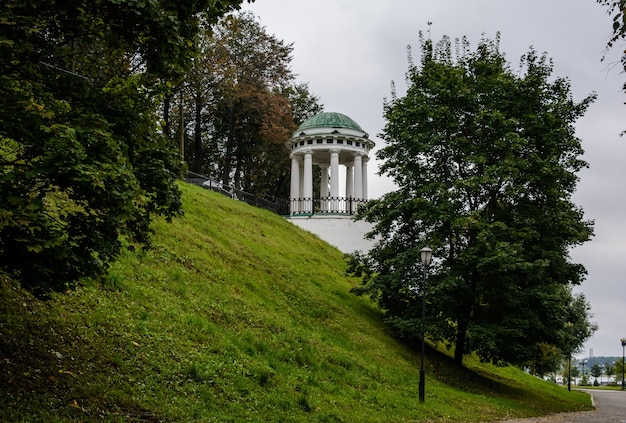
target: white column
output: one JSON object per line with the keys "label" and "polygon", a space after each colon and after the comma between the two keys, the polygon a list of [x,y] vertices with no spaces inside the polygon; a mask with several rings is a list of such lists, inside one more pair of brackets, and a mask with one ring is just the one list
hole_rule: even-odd
{"label": "white column", "polygon": [[365,200],[369,199],[368,198],[368,185],[367,168],[367,164],[369,160],[368,156],[364,156],[362,162],[362,198]]}
{"label": "white column", "polygon": [[336,149],[330,149],[330,176],[331,180],[330,186],[331,184],[330,196],[336,199],[339,195],[339,180],[338,176],[339,172],[339,154],[340,150]]}
{"label": "white column", "polygon": [[353,175],[354,173],[353,164],[346,164],[346,193],[345,197],[347,198],[354,197],[354,188],[353,179],[354,181]]}
{"label": "white column", "polygon": [[304,150],[304,166],[303,189],[303,198],[305,198],[305,204],[306,204],[304,212],[313,212],[312,201],[313,192],[312,163],[312,150]]}
{"label": "white column", "polygon": [[363,199],[362,180],[362,158],[361,153],[356,153],[354,156],[354,186],[353,197],[356,199]]}
{"label": "white column", "polygon": [[[304,196],[304,179],[303,177],[304,173],[304,169],[303,156],[299,161],[299,197],[301,200]],[[302,202],[299,203],[302,204]]]}
{"label": "white column", "polygon": [[329,193],[329,167],[326,165],[320,165],[321,171],[320,195],[322,197],[327,197]]}
{"label": "white column", "polygon": [[328,211],[329,202],[327,198],[329,195],[329,169],[328,165],[324,164],[320,165],[321,171],[320,195],[321,199],[320,200],[320,206],[323,211]]}
{"label": "white column", "polygon": [[300,208],[298,207],[300,195],[300,164],[298,159],[295,155],[291,155],[290,157],[292,161],[291,164],[291,183],[290,187],[291,209],[291,214],[298,213]]}

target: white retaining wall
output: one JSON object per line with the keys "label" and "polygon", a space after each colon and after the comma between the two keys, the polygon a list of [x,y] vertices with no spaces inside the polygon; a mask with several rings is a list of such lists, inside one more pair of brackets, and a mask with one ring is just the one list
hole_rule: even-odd
{"label": "white retaining wall", "polygon": [[321,239],[334,246],[344,253],[351,253],[357,250],[366,252],[374,245],[374,241],[365,239],[364,235],[372,229],[373,225],[364,221],[353,221],[350,216],[332,216],[315,215],[308,217],[290,217],[286,219],[296,225],[316,235]]}

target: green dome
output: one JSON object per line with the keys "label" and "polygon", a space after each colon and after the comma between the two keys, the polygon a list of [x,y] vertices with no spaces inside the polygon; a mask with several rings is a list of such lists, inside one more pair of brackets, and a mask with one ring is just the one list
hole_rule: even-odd
{"label": "green dome", "polygon": [[314,128],[346,128],[356,130],[361,132],[365,132],[356,122],[344,114],[333,112],[322,112],[310,118],[300,125],[298,131]]}

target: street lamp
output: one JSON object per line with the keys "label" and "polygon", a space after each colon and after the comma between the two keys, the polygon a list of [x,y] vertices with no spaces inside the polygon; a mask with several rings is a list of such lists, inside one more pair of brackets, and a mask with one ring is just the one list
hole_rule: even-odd
{"label": "street lamp", "polygon": [[[571,391],[571,346],[569,346],[569,342],[568,343],[568,391]],[[568,342],[570,338],[572,332],[573,324],[572,322],[567,322],[568,332]]]}
{"label": "street lamp", "polygon": [[581,361],[582,367],[582,375],[581,384],[587,382],[585,378],[585,365],[587,364],[587,360],[583,360]]}
{"label": "street lamp", "polygon": [[624,389],[624,352],[626,349],[626,338],[623,338],[619,340],[622,342],[622,392]]}
{"label": "street lamp", "polygon": [[423,271],[422,300],[422,313],[421,348],[421,362],[419,386],[419,399],[420,403],[423,403],[425,399],[425,373],[424,366],[425,344],[425,307],[426,287],[427,269],[430,264],[432,257],[433,251],[430,247],[425,247],[420,250],[420,255]]}
{"label": "street lamp", "polygon": [[572,352],[568,353],[568,391],[571,391],[571,353]]}

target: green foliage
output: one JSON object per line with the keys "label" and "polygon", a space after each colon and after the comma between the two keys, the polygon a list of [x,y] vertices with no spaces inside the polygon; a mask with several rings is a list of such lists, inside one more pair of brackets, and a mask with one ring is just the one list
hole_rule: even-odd
{"label": "green foliage", "polygon": [[566,323],[564,328],[560,345],[563,352],[570,355],[580,352],[584,344],[585,340],[589,338],[598,329],[598,325],[589,320],[590,314],[590,306],[583,293],[577,293],[572,296],[566,310]]}
{"label": "green foliage", "polygon": [[130,421],[201,422],[245,421],[282,422],[478,422],[591,408],[588,395],[539,380],[515,368],[483,365],[470,356],[464,369],[453,365],[449,357],[429,348],[426,357],[426,403],[417,403],[419,357],[413,348],[390,337],[379,312],[368,300],[348,294],[355,282],[344,276],[341,252],[278,216],[199,188],[182,184],[185,215],[167,225],[162,218],[154,223],[155,237],[152,250],[125,251],[99,283],[91,282],[74,291],[43,302],[14,286],[4,275],[0,275],[0,421],[126,422]]}
{"label": "green foliage", "polygon": [[[609,8],[609,14],[613,15],[612,35],[607,43],[608,48],[609,47],[613,46],[616,41],[623,39],[626,34],[626,0],[597,0],[598,3]],[[624,64],[626,67],[626,62]]]}
{"label": "green foliage", "polygon": [[[626,0],[595,0],[600,4],[607,7],[609,15],[613,16],[612,32],[607,44],[607,49],[609,49],[615,45],[618,41],[623,40],[626,36]],[[622,66],[626,71],[626,50],[623,50],[621,60]],[[626,82],[623,86],[623,90],[626,91]],[[626,133],[626,131],[621,134]]]}
{"label": "green foliage", "polygon": [[601,376],[603,372],[603,371],[602,367],[598,364],[594,364],[596,365],[593,365],[590,372],[591,374],[592,375],[597,378]]}
{"label": "green foliage", "polygon": [[300,83],[298,84],[294,84],[284,89],[283,93],[288,99],[292,110],[293,122],[298,126],[308,119],[323,111],[323,105],[319,104],[319,98],[311,93],[309,89],[308,83]]}
{"label": "green foliage", "polygon": [[[228,16],[212,29],[199,35],[200,52],[189,74],[178,90],[178,107],[172,107],[172,113],[180,118],[181,109],[189,128],[182,126],[185,136],[185,157],[192,170],[228,185],[261,196],[288,197],[290,164],[285,142],[300,122],[322,108],[317,103],[318,99],[310,93],[306,84],[297,84],[291,68],[293,46],[268,33],[255,16],[249,12]],[[175,137],[180,139],[180,126]],[[174,117],[167,117],[174,122]]]}
{"label": "green foliage", "polygon": [[572,380],[572,384],[575,380],[575,379],[579,377],[581,372],[580,371],[573,361],[568,365],[567,361],[566,361],[563,366],[562,374],[564,379],[567,380],[568,376],[571,376]]}
{"label": "green foliage", "polygon": [[610,380],[612,376],[616,374],[616,367],[612,364],[608,362],[604,364],[604,372],[607,376]]}
{"label": "green foliage", "polygon": [[[592,223],[583,220],[583,212],[570,201],[578,180],[576,172],[585,167],[580,140],[575,136],[573,125],[595,98],[594,94],[577,103],[571,98],[569,82],[563,78],[551,79],[552,65],[549,59],[530,49],[518,71],[511,70],[498,46],[498,40],[482,39],[474,52],[465,39],[457,44],[458,58],[452,57],[450,40],[445,37],[436,45],[422,39],[422,59],[419,65],[412,64],[407,74],[408,91],[404,97],[394,98],[384,106],[387,122],[382,136],[387,143],[376,156],[384,162],[380,170],[393,178],[399,189],[367,204],[357,217],[376,223],[372,234],[380,239],[364,264],[372,269],[358,292],[368,294],[386,311],[388,319],[405,336],[418,334],[421,312],[421,295],[415,288],[421,277],[419,250],[427,244],[434,249],[435,261],[429,272],[427,291],[427,331],[431,339],[446,341],[455,347],[455,360],[461,364],[464,354],[475,351],[482,359],[528,366],[547,360],[559,362],[545,354],[555,348],[566,352],[563,331],[572,314],[570,306],[575,300],[571,287],[582,282],[586,269],[568,259],[570,248],[586,241],[592,236]],[[578,320],[588,321],[587,308],[579,309]],[[580,344],[591,332],[580,332],[576,341]]]}
{"label": "green foliage", "polygon": [[195,51],[192,41],[198,29],[198,21],[201,14],[211,23],[241,1],[186,0],[173,3],[164,1],[99,0],[90,2],[34,1],[8,0],[0,12],[0,188],[0,268],[19,280],[23,286],[39,294],[64,290],[84,277],[102,274],[120,251],[120,238],[125,236],[140,243],[148,242],[150,222],[154,215],[174,216],[180,212],[180,194],[173,181],[181,174],[180,160],[161,132],[157,114],[161,93],[186,70]]}
{"label": "green foliage", "polygon": [[617,377],[618,381],[622,379],[622,375],[624,372],[624,368],[622,359],[615,361],[613,369],[614,369],[614,373]]}

